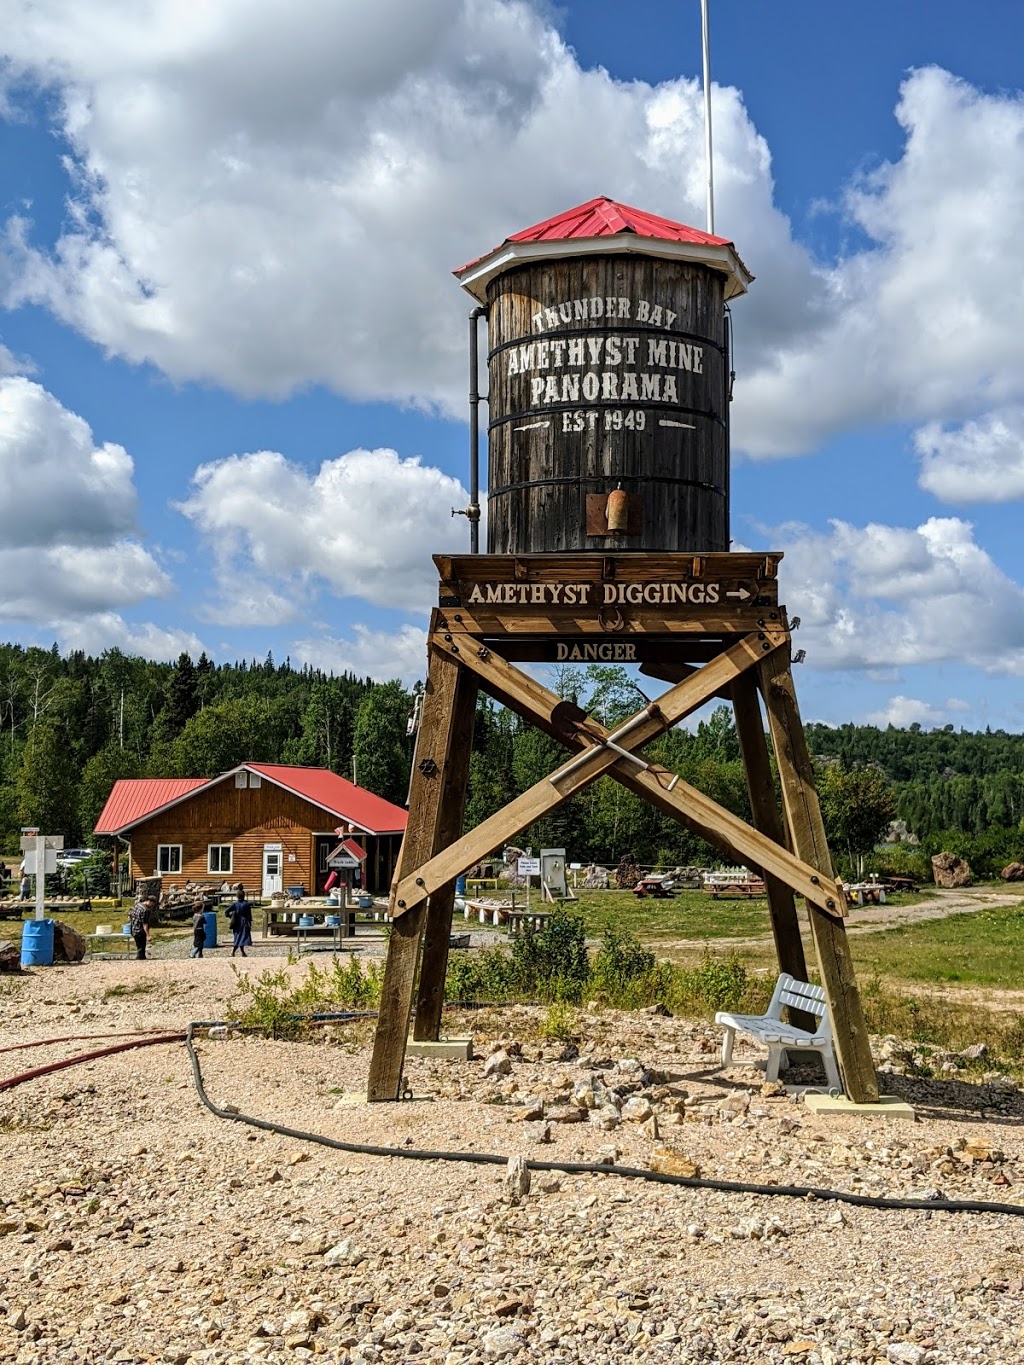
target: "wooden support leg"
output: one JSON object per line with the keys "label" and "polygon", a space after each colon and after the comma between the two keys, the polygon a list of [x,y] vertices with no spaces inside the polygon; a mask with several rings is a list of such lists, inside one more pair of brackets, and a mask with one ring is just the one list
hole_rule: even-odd
{"label": "wooden support leg", "polygon": [[[754,827],[780,845],[784,843],[783,823],[776,799],[758,694],[753,677],[748,672],[734,680],[731,690],[737,734],[743,762]],[[793,890],[773,873],[764,871],[764,877],[779,969],[800,981],[807,980],[806,963]],[[789,1019],[795,1026],[814,1032],[816,1019],[806,1012],[790,1010]]]}
{"label": "wooden support leg", "polygon": [[[831,862],[815,786],[813,769],[798,709],[790,665],[790,647],[788,643],[765,658],[759,671],[779,773],[786,823],[793,853],[826,875],[831,877]],[[821,979],[831,1011],[835,1044],[848,1096],[857,1103],[874,1102],[878,1097],[878,1086],[843,919],[827,914],[808,900],[807,905]]]}
{"label": "wooden support leg", "polygon": [[[428,900],[413,1036],[417,1040],[438,1040],[440,1031],[456,883],[453,879],[433,893]],[[458,680],[447,760],[444,767],[437,849],[445,848],[461,836],[462,830],[475,716],[477,686],[475,677],[466,670],[461,670]]]}
{"label": "wooden support leg", "polygon": [[371,1102],[398,1100],[400,1089],[426,905],[425,901],[408,914],[394,919],[397,882],[425,862],[440,846],[440,829],[445,765],[449,751],[460,668],[455,660],[432,648],[410,791],[410,820],[401,846],[389,908],[393,918],[368,1084],[368,1098]]}

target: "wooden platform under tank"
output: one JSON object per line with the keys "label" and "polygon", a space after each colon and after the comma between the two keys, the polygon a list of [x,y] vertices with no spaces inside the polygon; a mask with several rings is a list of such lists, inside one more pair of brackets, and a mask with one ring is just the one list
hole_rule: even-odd
{"label": "wooden platform under tank", "polygon": [[[436,1039],[440,1025],[456,878],[604,773],[718,849],[731,862],[742,862],[763,875],[780,970],[808,979],[795,897],[804,900],[847,1093],[860,1103],[878,1094],[844,923],[846,895],[834,876],[793,685],[790,625],[778,595],[779,553],[579,554],[435,556],[441,586],[428,631],[429,667],[410,790],[410,817],[391,892],[392,928],[368,1090],[370,1100],[398,1099],[413,1001],[416,1040]],[[571,752],[550,774],[469,831],[462,830],[478,689],[509,708]],[[748,824],[642,751],[647,744],[715,698],[732,702],[753,820]],[[517,665],[531,661],[635,664],[671,686],[612,732]],[[781,791],[781,808],[775,789],[766,723]]]}

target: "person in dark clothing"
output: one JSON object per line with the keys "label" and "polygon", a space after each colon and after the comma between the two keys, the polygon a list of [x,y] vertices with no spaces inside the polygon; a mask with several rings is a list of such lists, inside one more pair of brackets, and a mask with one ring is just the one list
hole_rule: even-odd
{"label": "person in dark clothing", "polygon": [[196,958],[202,958],[206,940],[206,925],[204,904],[203,900],[196,900],[193,906],[193,947],[189,957]]}
{"label": "person in dark clothing", "polygon": [[229,908],[229,925],[233,934],[232,957],[238,952],[243,956],[247,956],[245,948],[252,945],[252,906],[244,897],[244,888],[240,882],[237,887],[237,899]]}
{"label": "person in dark clothing", "polygon": [[130,911],[129,920],[130,931],[137,947],[136,960],[147,960],[147,946],[151,938],[151,928],[153,915],[156,907],[156,898],[151,896],[144,900],[136,902]]}

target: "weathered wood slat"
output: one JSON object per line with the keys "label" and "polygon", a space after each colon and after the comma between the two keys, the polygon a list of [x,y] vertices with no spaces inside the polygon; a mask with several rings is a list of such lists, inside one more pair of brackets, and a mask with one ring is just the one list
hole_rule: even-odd
{"label": "weathered wood slat", "polygon": [[[449,754],[460,669],[455,660],[433,648],[429,655],[429,667],[410,789],[410,808],[415,814],[405,833],[396,870],[396,882],[429,858],[441,846],[443,773]],[[415,911],[392,923],[368,1083],[368,1098],[371,1102],[395,1100],[399,1098],[422,932],[426,915],[425,900],[420,902]],[[396,892],[393,886],[391,902],[393,912]]]}
{"label": "weathered wood slat", "polygon": [[781,618],[771,620],[766,614],[767,609],[749,608],[726,612],[720,608],[694,607],[680,610],[679,614],[668,615],[662,610],[642,610],[630,607],[601,609],[541,608],[519,608],[461,605],[451,611],[449,629],[465,631],[472,635],[519,635],[546,636],[550,638],[588,636],[596,638],[626,640],[635,635],[659,634],[665,636],[724,635],[758,630],[763,619],[772,628],[782,628]]}
{"label": "weathered wood slat", "polygon": [[435,555],[433,559],[444,587],[453,589],[462,584],[490,581],[558,582],[562,581],[617,582],[651,582],[675,579],[716,580],[740,582],[752,579],[761,584],[763,592],[778,595],[777,568],[783,556],[781,552],[677,553],[646,552],[635,555],[556,554],[525,554]]}
{"label": "weathered wood slat", "polygon": [[[760,680],[777,760],[787,830],[793,851],[824,874],[831,875],[831,861],[814,782],[814,772],[798,710],[790,665],[790,648],[788,644],[760,663]],[[810,924],[822,981],[831,1008],[837,1052],[847,1092],[856,1103],[878,1100],[878,1085],[845,927],[831,916],[821,914],[812,899],[808,900]]]}
{"label": "weathered wood slat", "polygon": [[[413,1034],[415,1040],[438,1040],[440,1032],[455,894],[455,883],[453,878],[430,896],[427,907]],[[453,719],[447,759],[444,769],[437,842],[439,848],[447,847],[461,835],[462,831],[478,689],[475,677],[469,670],[460,669],[453,707]]]}
{"label": "weathered wood slat", "polygon": [[[724,281],[720,273],[698,264],[624,253],[542,261],[511,268],[494,279],[488,288],[489,372],[489,459],[488,542],[493,551],[728,549],[727,367],[724,352]],[[608,494],[619,486],[640,501],[640,535],[587,535],[586,493]],[[570,300],[601,301],[584,317],[565,302]],[[538,316],[553,304],[557,313]]]}
{"label": "weathered wood slat", "polygon": [[[786,844],[783,824],[773,784],[768,749],[755,679],[749,673],[735,680],[730,687],[738,741],[743,762],[754,827],[780,845]],[[806,963],[793,890],[781,879],[769,872],[765,872],[765,884],[779,969],[803,982],[807,977]],[[802,1011],[798,1019],[790,1009],[790,1022],[799,1028],[814,1029],[814,1018]]]}

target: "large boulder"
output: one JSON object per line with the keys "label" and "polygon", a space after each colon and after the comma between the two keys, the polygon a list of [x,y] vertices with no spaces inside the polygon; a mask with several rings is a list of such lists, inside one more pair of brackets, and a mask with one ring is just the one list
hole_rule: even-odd
{"label": "large boulder", "polygon": [[609,888],[610,876],[608,869],[597,864],[589,864],[585,871],[582,884],[585,889],[596,889],[605,890]]}
{"label": "large boulder", "polygon": [[956,888],[969,885],[973,877],[972,871],[968,862],[949,852],[942,852],[932,857],[933,878],[937,886],[947,888]]}
{"label": "large boulder", "polygon": [[17,944],[9,941],[0,942],[0,974],[16,974],[21,972],[20,957],[20,950]]}
{"label": "large boulder", "polygon": [[87,946],[85,938],[74,929],[60,921],[54,921],[54,962],[78,962],[83,960],[86,954]]}
{"label": "large boulder", "polygon": [[1012,862],[1002,869],[1001,878],[1005,881],[1024,881],[1024,863],[1016,862]]}

